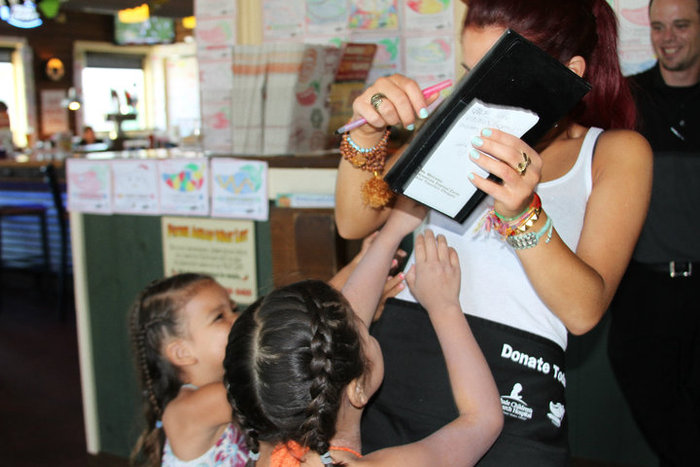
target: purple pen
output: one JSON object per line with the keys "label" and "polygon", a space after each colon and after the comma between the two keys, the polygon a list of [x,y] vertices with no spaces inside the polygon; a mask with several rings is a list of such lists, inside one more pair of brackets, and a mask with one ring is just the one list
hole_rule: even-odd
{"label": "purple pen", "polygon": [[[427,98],[451,86],[452,86],[452,80],[449,79],[428,87],[422,90],[423,95]],[[366,119],[362,118],[355,121],[349,123],[337,129],[335,133],[338,134],[342,134],[346,132],[356,128],[366,123]]]}

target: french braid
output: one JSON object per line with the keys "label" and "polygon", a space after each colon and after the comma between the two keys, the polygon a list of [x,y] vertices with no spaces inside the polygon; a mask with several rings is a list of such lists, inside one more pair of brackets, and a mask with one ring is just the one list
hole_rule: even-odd
{"label": "french braid", "polygon": [[[276,444],[294,441],[320,454],[327,452],[336,429],[337,417],[344,390],[353,379],[361,377],[365,371],[365,362],[358,333],[350,306],[341,294],[323,281],[302,281],[276,290],[249,307],[234,324],[229,339],[225,362],[225,380],[235,420],[246,434],[251,451],[256,452],[259,441]],[[255,440],[248,434],[256,434]]]}

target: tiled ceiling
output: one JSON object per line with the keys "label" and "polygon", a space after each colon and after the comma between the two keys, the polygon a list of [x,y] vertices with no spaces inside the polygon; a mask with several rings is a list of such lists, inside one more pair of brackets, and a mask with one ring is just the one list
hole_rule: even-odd
{"label": "tiled ceiling", "polygon": [[63,0],[60,10],[75,10],[95,13],[112,14],[121,9],[130,8],[146,3],[150,5],[152,15],[156,16],[175,17],[179,18],[189,16],[193,14],[193,4],[194,0]]}

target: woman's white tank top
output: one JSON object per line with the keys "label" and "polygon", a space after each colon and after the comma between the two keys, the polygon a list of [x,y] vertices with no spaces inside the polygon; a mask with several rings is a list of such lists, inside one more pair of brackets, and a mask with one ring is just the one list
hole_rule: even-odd
{"label": "woman's white tank top", "polygon": [[[437,234],[445,235],[449,245],[456,249],[460,259],[461,271],[460,301],[464,313],[477,316],[539,335],[555,342],[565,349],[567,344],[567,331],[561,320],[544,305],[531,285],[514,250],[494,232],[475,231],[481,219],[493,203],[493,199],[487,196],[462,225],[434,211],[429,213],[423,228],[430,228]],[[542,201],[543,208],[551,219],[558,234],[572,251],[576,251],[583,224],[587,202],[592,188],[592,159],[597,139],[603,130],[591,127],[584,138],[577,160],[572,168],[560,178],[539,184],[536,190]],[[407,287],[396,298],[416,302]],[[415,258],[411,255],[406,270],[413,264]]]}

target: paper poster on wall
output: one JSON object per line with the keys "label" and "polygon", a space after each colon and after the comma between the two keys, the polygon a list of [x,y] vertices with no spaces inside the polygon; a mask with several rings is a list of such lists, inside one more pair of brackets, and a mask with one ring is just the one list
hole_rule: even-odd
{"label": "paper poster on wall", "polygon": [[648,0],[614,0],[613,5],[618,17],[620,37],[619,44],[619,52],[622,71],[625,75],[635,74],[651,67],[656,62],[650,39],[650,25],[648,13]]}
{"label": "paper poster on wall", "polygon": [[114,213],[145,214],[154,215],[159,214],[160,210],[157,161],[153,160],[116,160],[112,162],[113,194],[113,209]]}
{"label": "paper poster on wall", "polygon": [[371,1],[363,0],[351,0],[349,23],[350,29],[371,30],[395,30],[399,28],[398,0],[375,0]]}
{"label": "paper poster on wall", "polygon": [[215,16],[235,15],[236,11],[237,2],[229,0],[195,0],[194,5],[194,12],[197,17],[197,19]]}
{"label": "paper poster on wall", "polygon": [[212,216],[244,219],[267,220],[269,207],[267,188],[267,170],[268,166],[266,162],[241,159],[225,158],[212,158],[210,166],[212,193]]}
{"label": "paper poster on wall", "polygon": [[235,28],[236,22],[236,15],[223,15],[225,16],[197,17],[197,25],[195,29],[195,37],[198,49],[211,49],[234,46],[236,42],[236,32]]}
{"label": "paper poster on wall", "polygon": [[405,3],[403,10],[404,15],[403,30],[408,31],[424,32],[431,31],[442,31],[446,33],[452,33],[454,10],[452,0],[410,0]]}
{"label": "paper poster on wall", "polygon": [[263,4],[263,34],[266,41],[297,39],[301,41],[303,37],[305,20],[305,0],[266,0]]}
{"label": "paper poster on wall", "polygon": [[446,79],[453,79],[455,58],[454,57],[454,39],[450,36],[432,36],[428,37],[410,37],[406,38],[406,71],[407,75],[416,80],[421,87],[430,86]]}
{"label": "paper poster on wall", "polygon": [[233,64],[233,49],[229,47],[212,49],[199,49],[197,55],[197,64],[199,68],[199,81],[201,90],[210,90],[214,89],[219,90],[224,89],[228,90],[232,88],[233,84],[232,76]]}
{"label": "paper poster on wall", "polygon": [[52,135],[58,133],[69,131],[68,110],[62,106],[62,102],[66,95],[66,90],[41,90],[41,111],[42,133],[46,135]]}
{"label": "paper poster on wall", "polygon": [[165,214],[172,214],[204,216],[209,214],[209,181],[207,159],[165,159],[157,161],[158,171],[159,190],[161,199],[161,212]]}
{"label": "paper poster on wall", "polygon": [[202,120],[201,124],[202,140],[204,150],[214,153],[230,154],[233,148],[232,109],[232,90],[205,90],[203,89],[201,93],[201,106]]}
{"label": "paper poster on wall", "polygon": [[367,83],[373,83],[377,78],[397,73],[403,73],[403,68],[401,60],[403,42],[397,33],[383,34],[371,34],[354,32],[351,36],[352,42],[377,44],[377,47],[369,74],[366,80]]}
{"label": "paper poster on wall", "polygon": [[238,220],[171,217],[166,216],[161,218],[161,224],[164,266],[164,272],[167,276],[184,272],[194,272],[208,274],[212,276],[225,287],[236,303],[249,304],[257,299],[257,279],[254,222]]}
{"label": "paper poster on wall", "polygon": [[69,211],[100,214],[112,214],[111,195],[111,167],[109,161],[100,161],[85,159],[67,159],[66,166],[67,196],[68,200],[67,207]]}
{"label": "paper poster on wall", "polygon": [[340,35],[345,36],[348,29],[348,22],[349,10],[347,0],[306,0],[306,31],[308,35],[315,36]]}

